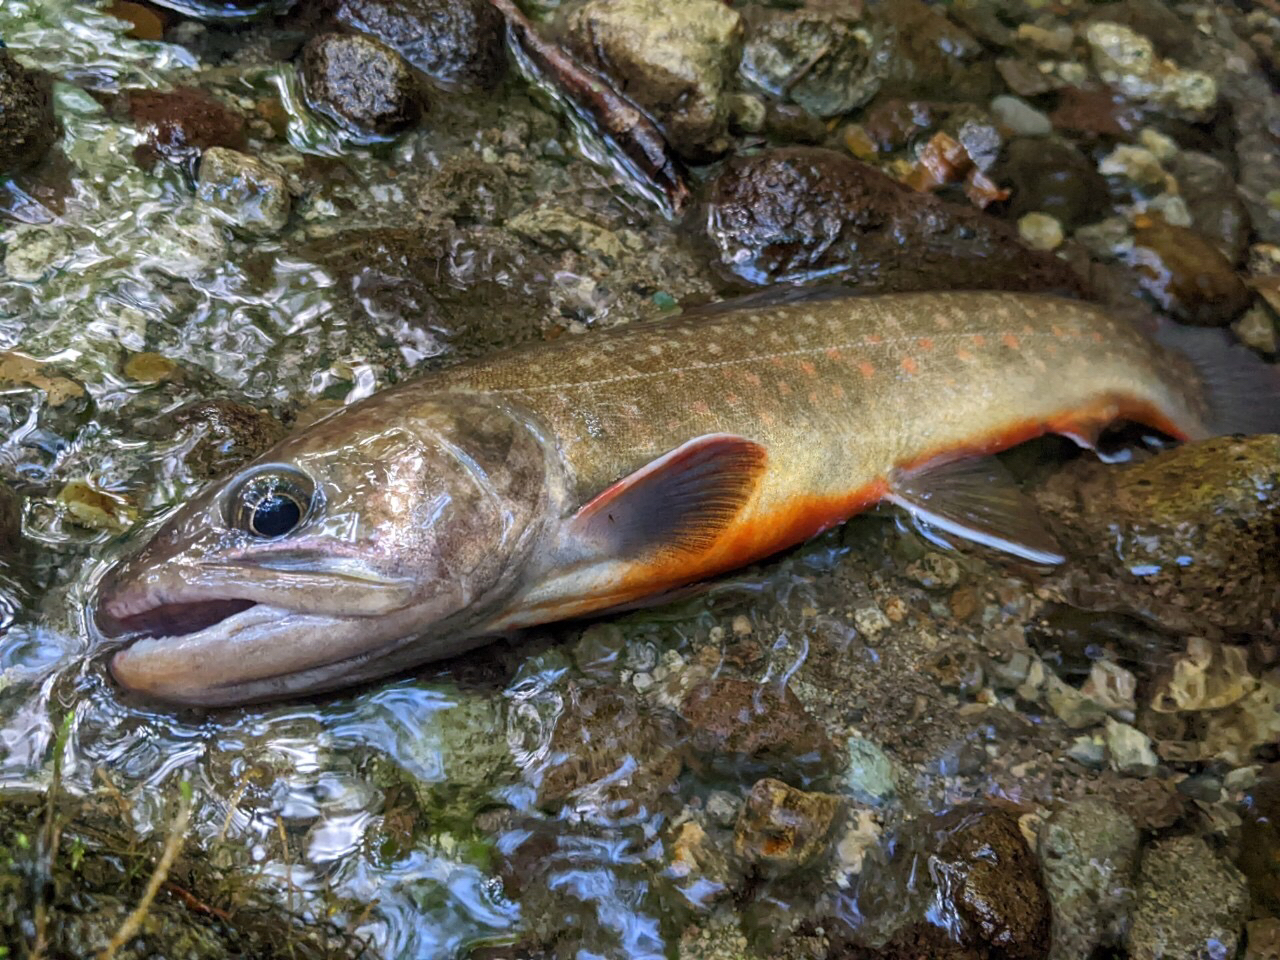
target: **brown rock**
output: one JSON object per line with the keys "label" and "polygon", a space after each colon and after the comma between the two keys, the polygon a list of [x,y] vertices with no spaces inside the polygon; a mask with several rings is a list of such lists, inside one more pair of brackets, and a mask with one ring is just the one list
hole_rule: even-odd
{"label": "brown rock", "polygon": [[331,33],[313,37],[303,49],[301,67],[308,101],[313,108],[327,115],[349,131],[363,136],[390,137],[412,126],[422,115],[424,102],[410,67],[396,51],[371,37]]}
{"label": "brown rock", "polygon": [[193,475],[204,478],[211,478],[230,471],[260,454],[284,437],[286,431],[283,425],[269,412],[227,399],[210,399],[193,402],[180,408],[171,417],[180,429],[190,431],[198,438],[186,455],[186,465]]}
{"label": "brown rock", "polygon": [[894,0],[875,5],[871,11],[893,34],[893,47],[888,74],[882,84],[881,93],[888,96],[931,97],[961,101],[985,100],[992,91],[995,80],[994,64],[979,41],[938,9],[919,0]]}
{"label": "brown rock", "polygon": [[123,97],[124,108],[136,126],[147,133],[147,144],[138,149],[137,156],[141,163],[149,165],[160,158],[176,162],[194,161],[206,148],[220,146],[243,150],[247,144],[245,121],[240,114],[210,94],[195,88],[179,88],[172,91],[144,90],[128,90]]}
{"label": "brown rock", "polygon": [[4,49],[0,47],[0,177],[34,165],[46,155],[58,136],[58,126],[53,109],[51,80],[43,71],[28,69],[16,60]]}
{"label": "brown rock", "polygon": [[829,794],[804,792],[774,778],[758,780],[749,794],[735,824],[734,843],[736,852],[751,861],[779,872],[788,872],[809,864],[825,851],[832,827],[843,806],[843,798]]}
{"label": "brown rock", "polygon": [[1250,300],[1249,290],[1220,250],[1199,233],[1191,229],[1169,224],[1159,218],[1145,216],[1138,219],[1131,260],[1140,277],[1143,287],[1162,307],[1181,319],[1194,324],[1213,326],[1227,325],[1248,307]]}
{"label": "brown rock", "polygon": [[720,677],[693,689],[684,700],[680,713],[691,726],[691,747],[714,762],[723,762],[732,766],[751,761],[769,766],[798,762],[803,766],[821,766],[831,754],[832,748],[824,730],[807,712],[789,686],[780,693],[774,685],[765,687],[738,679]]}
{"label": "brown rock", "polygon": [[708,232],[723,268],[752,283],[799,282],[819,278],[837,280],[867,291],[903,291],[956,288],[1054,291],[1077,294],[1084,288],[1078,276],[1055,256],[1023,247],[1013,226],[965,205],[951,204],[927,194],[914,192],[873,167],[833,150],[786,147],[732,160],[710,185],[706,205]]}
{"label": "brown rock", "polygon": [[156,41],[163,39],[167,18],[149,6],[129,0],[114,0],[105,12],[114,17],[129,22],[132,26],[127,35],[136,39]]}

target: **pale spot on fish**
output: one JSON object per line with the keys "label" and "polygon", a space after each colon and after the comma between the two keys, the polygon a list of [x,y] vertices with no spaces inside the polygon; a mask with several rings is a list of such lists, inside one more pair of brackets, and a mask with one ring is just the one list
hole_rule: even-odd
{"label": "pale spot on fish", "polygon": [[756,387],[760,387],[762,382],[760,377],[753,372],[749,371],[743,373],[743,377],[749,385]]}
{"label": "pale spot on fish", "polygon": [[974,361],[975,357],[971,352],[964,348],[959,348],[956,352],[956,357],[963,362],[968,363]]}
{"label": "pale spot on fish", "polygon": [[728,393],[725,397],[726,402],[734,406],[738,405],[741,401],[739,396],[733,393]]}
{"label": "pale spot on fish", "polygon": [[708,416],[710,413],[710,409],[707,403],[703,401],[694,401],[691,405],[691,410],[696,414],[700,416]]}
{"label": "pale spot on fish", "polygon": [[920,349],[927,351],[932,350],[934,346],[934,340],[928,337],[918,338],[917,343]]}
{"label": "pale spot on fish", "polygon": [[1004,345],[1013,350],[1016,350],[1020,348],[1020,341],[1013,333],[1007,333],[1002,336],[1002,341]]}
{"label": "pale spot on fish", "polygon": [[828,358],[835,360],[839,360],[841,355],[839,348],[831,347],[825,351]]}
{"label": "pale spot on fish", "polygon": [[708,353],[714,356],[719,356],[723,352],[721,347],[717,343],[711,342],[706,345],[706,349]]}
{"label": "pale spot on fish", "polygon": [[801,360],[799,363],[800,369],[808,376],[812,376],[816,375],[816,368],[814,364],[806,360]]}
{"label": "pale spot on fish", "polygon": [[663,349],[661,345],[656,343],[649,346],[649,351],[652,355],[657,356],[661,356],[663,352]]}
{"label": "pale spot on fish", "polygon": [[780,396],[789,396],[792,392],[792,388],[786,381],[782,381],[778,383],[777,389]]}

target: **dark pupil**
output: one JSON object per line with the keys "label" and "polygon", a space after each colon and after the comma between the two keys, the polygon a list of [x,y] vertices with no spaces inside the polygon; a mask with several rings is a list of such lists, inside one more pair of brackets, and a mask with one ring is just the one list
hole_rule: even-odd
{"label": "dark pupil", "polygon": [[295,528],[301,520],[302,512],[300,504],[288,494],[273,492],[266,496],[253,507],[250,520],[252,533],[265,537],[277,537],[286,534]]}

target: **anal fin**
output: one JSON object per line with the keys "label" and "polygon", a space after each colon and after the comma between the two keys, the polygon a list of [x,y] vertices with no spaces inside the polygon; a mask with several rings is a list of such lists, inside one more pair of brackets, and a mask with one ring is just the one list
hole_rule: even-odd
{"label": "anal fin", "polygon": [[921,466],[913,469],[896,471],[891,476],[887,500],[907,510],[917,523],[1041,564],[1057,564],[1066,560],[1058,543],[1044,526],[1033,502],[1018,487],[1003,465],[995,457],[986,456]]}
{"label": "anal fin", "polygon": [[569,534],[578,545],[594,555],[621,559],[700,552],[709,548],[732,523],[754,493],[768,457],[764,447],[743,437],[725,434],[710,434],[695,438],[660,457],[604,490],[580,509],[570,522]]}

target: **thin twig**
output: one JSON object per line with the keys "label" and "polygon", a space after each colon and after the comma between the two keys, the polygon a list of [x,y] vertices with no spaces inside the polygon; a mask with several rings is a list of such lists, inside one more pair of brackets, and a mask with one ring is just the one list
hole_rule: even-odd
{"label": "thin twig", "polygon": [[119,949],[137,934],[156,895],[162,886],[183,844],[192,809],[192,796],[189,784],[184,782],[181,786],[181,796],[179,808],[170,829],[161,855],[138,904],[121,925],[104,949],[99,954],[97,960],[112,960]]}

